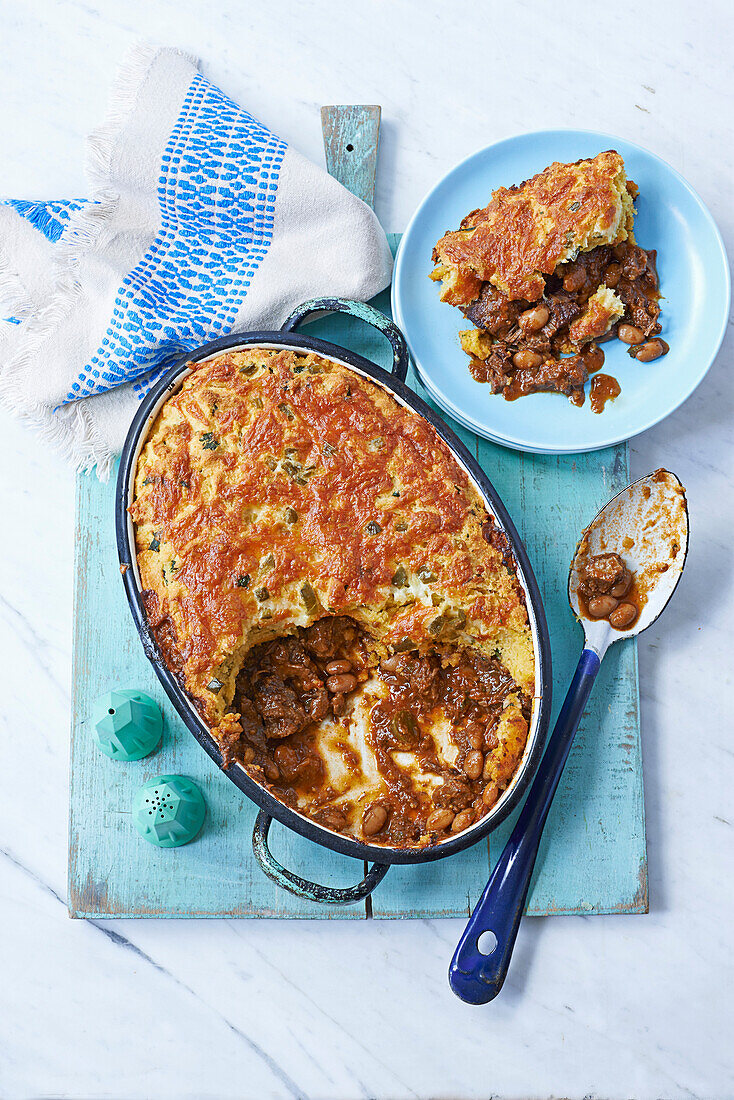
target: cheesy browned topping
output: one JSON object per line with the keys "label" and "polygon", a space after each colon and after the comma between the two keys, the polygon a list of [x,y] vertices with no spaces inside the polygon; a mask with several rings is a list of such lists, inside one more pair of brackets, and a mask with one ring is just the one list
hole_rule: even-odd
{"label": "cheesy browned topping", "polygon": [[494,191],[487,207],[472,212],[463,220],[459,230],[449,232],[437,243],[434,258],[438,265],[433,278],[445,279],[442,298],[455,304],[452,283],[454,269],[458,269],[457,279],[464,284],[471,275],[478,283],[489,282],[503,292],[510,300],[522,299],[532,302],[541,298],[545,288],[545,276],[552,274],[556,266],[603,244],[614,245],[633,238],[633,199],[628,190],[623,160],[616,151],[606,151],[592,159],[566,164],[556,162],[523,184]]}
{"label": "cheesy browned topping", "polygon": [[525,698],[534,695],[534,652],[523,595],[507,547],[471,481],[432,427],[378,386],[341,365],[310,354],[254,348],[222,354],[197,365],[159,413],[139,458],[131,513],[135,523],[137,556],[149,620],[164,654],[220,743],[232,746],[242,733],[241,715],[234,705],[237,675],[253,647],[296,632],[327,616],[349,616],[367,635],[378,660],[401,650],[419,654],[468,647],[502,665]]}

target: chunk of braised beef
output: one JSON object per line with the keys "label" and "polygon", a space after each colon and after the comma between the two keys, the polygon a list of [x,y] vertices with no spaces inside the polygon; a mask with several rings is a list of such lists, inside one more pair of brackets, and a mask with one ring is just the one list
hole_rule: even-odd
{"label": "chunk of braised beef", "polygon": [[432,705],[437,702],[441,672],[439,665],[424,658],[406,654],[399,667],[399,671],[394,673],[385,669],[384,676],[386,683],[393,683],[393,678],[398,679],[408,680],[415,695],[421,699],[423,706]]}
{"label": "chunk of braised beef", "polygon": [[310,724],[310,718],[294,690],[285,684],[279,676],[273,674],[260,677],[253,686],[253,703],[264,724],[265,732],[269,738],[282,739],[300,731]]}
{"label": "chunk of braised beef", "polygon": [[273,644],[269,654],[268,664],[275,672],[285,680],[292,679],[299,680],[304,691],[310,691],[321,688],[322,682],[319,670],[306,651],[302,643],[294,636]]}
{"label": "chunk of braised beef", "polygon": [[645,256],[646,263],[641,273],[632,279],[622,278],[615,290],[625,306],[625,319],[641,330],[645,337],[657,335],[663,329],[658,320],[660,312],[655,250],[650,250]]}
{"label": "chunk of braised beef", "polygon": [[329,694],[325,689],[321,688],[310,693],[306,697],[306,707],[309,715],[312,721],[317,721],[326,716],[329,710],[330,700]]}
{"label": "chunk of braised beef", "polygon": [[242,727],[242,733],[248,740],[263,734],[263,724],[253,702],[245,695],[240,695],[237,701],[240,714],[240,723]]}
{"label": "chunk of braised beef", "polygon": [[626,568],[620,556],[614,552],[586,558],[581,567],[581,585],[585,594],[590,596],[607,593],[625,576]]}
{"label": "chunk of braised beef", "polygon": [[541,331],[548,338],[552,337],[562,328],[568,325],[580,316],[583,310],[577,299],[564,291],[559,291],[543,299],[544,303],[549,310],[550,316],[548,321]]}
{"label": "chunk of braised beef", "polygon": [[504,395],[510,400],[535,392],[557,392],[570,396],[585,384],[588,378],[588,370],[582,353],[571,356],[547,359],[537,368],[519,370],[515,371],[504,391]]}
{"label": "chunk of braised beef", "polygon": [[623,278],[631,281],[637,279],[647,271],[648,265],[648,252],[630,241],[626,241],[614,246],[614,257],[621,266]]}
{"label": "chunk of braised beef", "polygon": [[452,777],[445,780],[442,785],[437,788],[433,796],[433,804],[440,808],[450,808],[457,813],[468,806],[472,800],[472,793],[468,785],[460,780]]}
{"label": "chunk of braised beef", "polygon": [[464,311],[466,316],[479,328],[493,336],[500,339],[505,337],[516,327],[518,317],[523,310],[529,307],[529,303],[517,301],[510,301],[503,293],[487,282],[483,285],[480,297]]}
{"label": "chunk of braised beef", "polygon": [[356,636],[356,629],[349,619],[343,616],[321,618],[309,628],[305,641],[308,652],[321,661],[328,660],[338,657],[344,646],[353,642]]}
{"label": "chunk of braised beef", "polygon": [[513,369],[512,352],[505,342],[498,341],[493,347],[488,358],[483,361],[473,356],[470,361],[470,372],[477,381],[488,383],[493,394],[501,393],[509,381],[509,377]]}
{"label": "chunk of braised beef", "polygon": [[575,260],[558,266],[555,273],[561,280],[565,290],[575,296],[579,304],[584,303],[596,290],[603,279],[604,272],[613,256],[612,249],[608,246],[600,246],[588,252],[580,253]]}

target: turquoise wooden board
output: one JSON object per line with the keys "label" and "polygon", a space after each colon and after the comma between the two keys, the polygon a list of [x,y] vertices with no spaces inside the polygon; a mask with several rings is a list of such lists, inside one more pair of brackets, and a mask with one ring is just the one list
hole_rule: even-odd
{"label": "turquoise wooden board", "polygon": [[[260,870],[249,847],[256,810],[236,787],[220,774],[175,715],[144,656],[127,609],[114,544],[113,487],[82,476],[78,482],[70,817],[69,907],[72,917],[195,917],[268,916],[322,918],[378,918],[464,916],[472,908],[511,829],[511,821],[466,852],[432,864],[392,868],[367,904],[343,909],[303,901],[277,888]],[[610,650],[583,720],[551,813],[527,906],[529,914],[592,913],[638,913],[647,911],[647,875],[635,641],[624,641]],[[516,453],[487,442],[451,424],[479,460],[503,498],[525,542],[542,591],[551,632],[554,678],[554,714],[558,711],[582,644],[582,633],[568,609],[565,594],[567,571],[577,534],[598,508],[628,481],[627,447],[577,456],[541,456]],[[153,848],[137,836],[129,814],[135,789],[152,774],[177,771],[192,777],[204,790],[209,810],[201,837],[185,847],[166,851]],[[94,698],[115,686],[139,688],[156,696],[165,714],[162,750],[147,760],[123,765],[101,755],[91,740],[88,718]],[[288,867],[330,885],[344,885],[362,878],[363,864],[318,847],[274,823],[271,833],[274,854]],[[382,335],[340,314],[313,322],[307,331],[346,346],[387,367],[392,355]],[[389,295],[384,292],[373,303],[389,314]],[[426,398],[417,376],[411,370],[407,383]]]}
{"label": "turquoise wooden board", "polygon": [[325,106],[321,108],[321,115],[326,165],[328,172],[350,191],[369,205],[373,206],[381,113],[381,108],[376,105],[346,105],[342,106]]}

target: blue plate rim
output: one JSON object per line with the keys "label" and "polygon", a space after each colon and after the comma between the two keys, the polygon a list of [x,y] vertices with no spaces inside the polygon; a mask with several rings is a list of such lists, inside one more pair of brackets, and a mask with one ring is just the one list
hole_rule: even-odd
{"label": "blue plate rim", "polygon": [[[731,272],[727,253],[720,230],[706,203],[685,177],[660,156],[643,146],[624,137],[600,131],[570,127],[555,127],[551,129],[522,131],[483,146],[460,160],[438,179],[419,202],[402,235],[395,258],[391,292],[391,308],[394,319],[404,334],[412,360],[420,378],[433,400],[462,426],[482,437],[511,449],[530,453],[547,454],[587,453],[623,443],[654,427],[676,411],[691,397],[715,362],[726,334],[731,307]],[[576,135],[611,142],[604,148],[613,148],[618,141],[656,162],[682,185],[699,208],[710,229],[718,251],[726,308],[723,312],[719,330],[713,341],[712,351],[684,394],[675,398],[672,405],[630,435],[615,436],[595,442],[593,446],[549,448],[534,446],[532,441],[491,433],[483,426],[475,424],[442,393],[438,393],[415,353],[409,328],[406,324],[399,293],[402,271],[403,245],[429,202],[448,177],[464,169],[466,165],[490,152],[512,144],[519,140],[548,138],[556,135]]]}

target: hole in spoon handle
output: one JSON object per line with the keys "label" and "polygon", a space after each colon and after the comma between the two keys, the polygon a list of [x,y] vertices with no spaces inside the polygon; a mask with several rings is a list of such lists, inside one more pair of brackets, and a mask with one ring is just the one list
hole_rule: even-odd
{"label": "hole in spoon handle", "polygon": [[480,953],[486,956],[493,954],[498,945],[497,937],[493,931],[489,929],[481,933],[477,941],[477,946]]}

